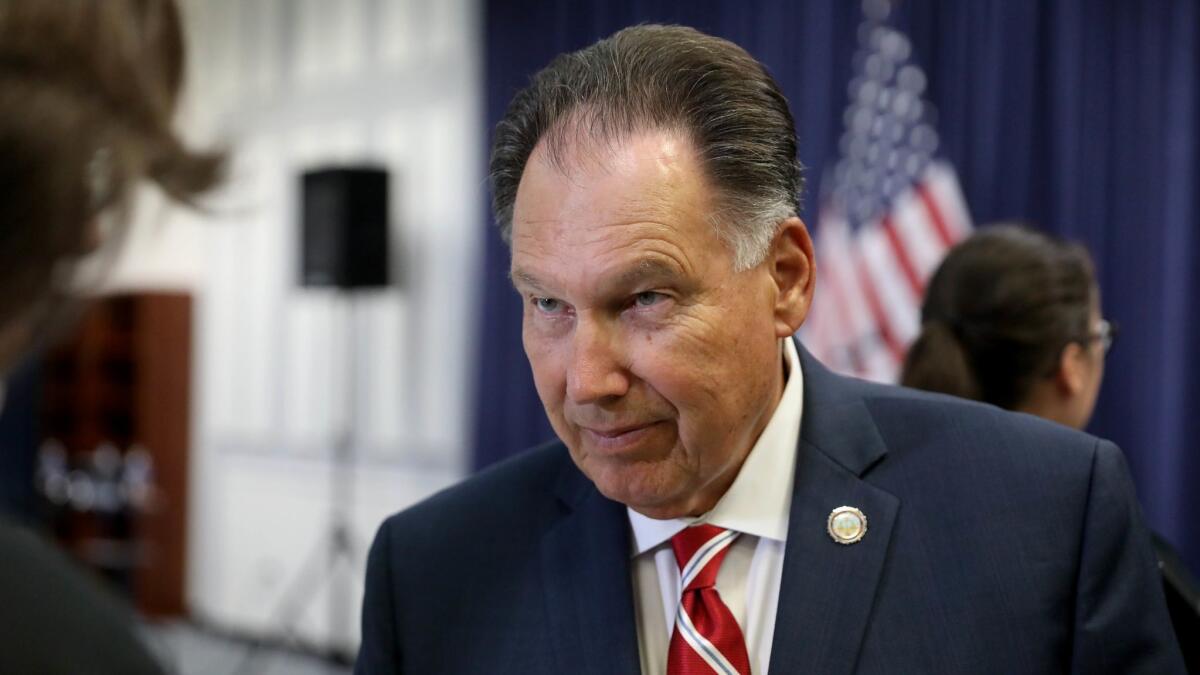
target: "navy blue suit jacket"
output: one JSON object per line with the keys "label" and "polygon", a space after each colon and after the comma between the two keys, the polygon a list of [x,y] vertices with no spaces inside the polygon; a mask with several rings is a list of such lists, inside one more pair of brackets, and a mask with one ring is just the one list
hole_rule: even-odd
{"label": "navy blue suit jacket", "polygon": [[[804,408],[780,599],[770,666],[771,673],[1182,673],[1183,667],[1166,609],[1156,564],[1122,455],[1113,444],[1038,419],[956,399],[866,383],[833,375],[802,350]],[[538,673],[602,675],[639,672],[638,644],[632,599],[630,530],[624,506],[604,498],[576,468],[561,443],[526,452],[385,521],[369,555],[363,615],[363,643],[355,673]],[[869,519],[868,533],[857,545],[837,545],[825,531],[829,511],[841,505],[857,506]]]}

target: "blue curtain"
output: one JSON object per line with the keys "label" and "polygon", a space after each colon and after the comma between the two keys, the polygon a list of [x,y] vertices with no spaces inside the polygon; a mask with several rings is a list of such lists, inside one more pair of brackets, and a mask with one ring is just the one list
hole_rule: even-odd
{"label": "blue curtain", "polygon": [[[1064,0],[1048,3],[1032,0],[908,0],[894,13],[893,24],[907,32],[930,79],[929,99],[939,111],[940,152],[956,166],[976,223],[1019,219],[1084,243],[1095,257],[1105,316],[1120,323],[1123,334],[1108,358],[1106,378],[1090,431],[1117,441],[1127,454],[1145,511],[1153,527],[1177,546],[1194,571],[1200,571],[1200,493],[1200,424],[1200,281],[1195,270],[1200,267],[1200,108],[1200,8],[1189,0],[1150,2]],[[792,103],[799,133],[801,161],[809,168],[805,220],[814,224],[813,203],[821,173],[835,158],[860,13],[859,3],[845,0],[737,2],[575,0],[567,1],[494,0],[486,3],[485,40],[488,131],[502,115],[512,94],[557,53],[577,49],[628,25],[643,22],[679,22],[735,41],[769,66]],[[480,351],[475,466],[482,467],[552,436],[534,390],[520,340],[520,304],[507,279],[508,253],[488,218]]]}

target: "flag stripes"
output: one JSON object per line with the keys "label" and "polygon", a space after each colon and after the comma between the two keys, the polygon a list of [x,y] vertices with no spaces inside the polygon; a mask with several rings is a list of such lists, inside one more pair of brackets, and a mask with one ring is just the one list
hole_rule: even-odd
{"label": "flag stripes", "polygon": [[938,142],[930,107],[922,98],[927,78],[913,60],[911,45],[906,36],[885,23],[887,3],[875,3],[858,33],[860,43],[840,147],[842,155],[833,171],[828,172],[816,232],[817,279],[815,300],[800,337],[815,356],[836,371],[880,381],[896,381],[907,347],[920,332],[920,308],[926,284],[949,248],[969,234],[973,226],[955,174],[949,164],[934,157]]}

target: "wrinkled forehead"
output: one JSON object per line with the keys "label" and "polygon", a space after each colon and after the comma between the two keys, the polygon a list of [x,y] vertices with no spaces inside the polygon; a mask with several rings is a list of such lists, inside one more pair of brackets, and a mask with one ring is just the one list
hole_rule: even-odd
{"label": "wrinkled forehead", "polygon": [[674,132],[659,130],[631,135],[620,143],[591,148],[585,140],[554,159],[543,145],[536,148],[524,170],[514,205],[512,239],[513,268],[572,265],[578,272],[627,262],[627,257],[655,252],[679,261],[686,268],[697,258],[727,253],[710,220],[710,191],[698,170],[693,145]]}
{"label": "wrinkled forehead", "polygon": [[513,224],[515,229],[522,221],[536,220],[547,211],[560,212],[564,209],[583,210],[580,214],[643,216],[653,214],[668,216],[683,205],[696,206],[694,198],[710,191],[702,174],[694,144],[685,134],[674,129],[651,129],[631,131],[620,136],[588,134],[576,127],[579,133],[569,134],[566,127],[561,133],[544,137],[534,148],[524,168],[514,205]]}

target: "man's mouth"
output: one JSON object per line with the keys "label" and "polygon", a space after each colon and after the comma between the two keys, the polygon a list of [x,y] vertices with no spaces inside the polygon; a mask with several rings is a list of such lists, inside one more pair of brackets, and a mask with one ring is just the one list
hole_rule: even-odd
{"label": "man's mouth", "polygon": [[582,434],[592,445],[603,451],[617,453],[633,449],[642,441],[657,429],[662,422],[645,422],[647,423],[597,427],[581,427]]}

